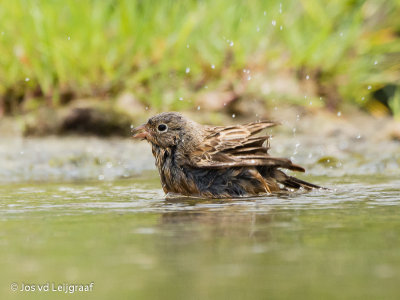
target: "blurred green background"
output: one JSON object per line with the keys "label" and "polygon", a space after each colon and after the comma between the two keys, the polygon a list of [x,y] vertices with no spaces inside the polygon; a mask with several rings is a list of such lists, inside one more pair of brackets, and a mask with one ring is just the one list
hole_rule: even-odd
{"label": "blurred green background", "polygon": [[[54,109],[67,106],[75,100],[92,99],[106,107],[136,115],[148,109],[155,111],[182,110],[223,111],[240,114],[234,103],[255,100],[267,109],[279,103],[328,109],[335,112],[347,105],[357,106],[376,116],[392,114],[400,119],[400,2],[395,0],[279,1],[267,1],[235,2],[223,0],[211,1],[117,1],[113,0],[95,1],[18,0],[0,2],[0,115],[26,115],[42,107]],[[121,95],[129,95],[120,101]]]}

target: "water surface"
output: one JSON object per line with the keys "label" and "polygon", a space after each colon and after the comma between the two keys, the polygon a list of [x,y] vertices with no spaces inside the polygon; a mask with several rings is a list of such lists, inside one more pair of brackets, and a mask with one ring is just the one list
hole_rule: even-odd
{"label": "water surface", "polygon": [[[77,297],[84,299],[359,299],[398,299],[400,295],[400,207],[399,144],[388,142],[383,151],[356,140],[343,146],[341,141],[329,147],[305,142],[301,145],[313,151],[293,153],[296,140],[283,141],[274,151],[283,156],[292,156],[296,162],[306,165],[308,173],[301,178],[332,189],[328,190],[241,199],[223,200],[181,198],[165,199],[147,144],[139,146],[125,140],[69,139],[41,139],[0,142],[1,162],[0,179],[0,299],[48,299]],[[94,283],[93,291],[70,294],[59,292],[12,292],[10,284],[43,284],[48,283]]]}
{"label": "water surface", "polygon": [[[156,173],[150,172],[145,177],[109,182],[26,184],[16,184],[0,187],[0,237],[1,299],[27,298],[32,299],[55,298],[55,292],[10,292],[10,284],[53,282],[83,283],[94,282],[94,291],[90,293],[75,293],[74,296],[97,299],[121,298],[154,299],[222,299],[397,299],[399,295],[400,263],[400,239],[399,192],[400,180],[395,178],[362,176],[334,181],[328,178],[313,178],[321,184],[329,184],[337,190],[233,200],[195,200],[187,198],[165,200]],[[61,298],[71,295],[57,293]]]}

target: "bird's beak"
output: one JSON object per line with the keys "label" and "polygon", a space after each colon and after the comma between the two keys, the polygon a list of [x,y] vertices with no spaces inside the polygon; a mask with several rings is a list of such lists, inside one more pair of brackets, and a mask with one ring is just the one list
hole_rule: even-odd
{"label": "bird's beak", "polygon": [[149,132],[147,131],[146,124],[143,124],[137,127],[132,130],[133,138],[136,139],[147,139],[149,135]]}

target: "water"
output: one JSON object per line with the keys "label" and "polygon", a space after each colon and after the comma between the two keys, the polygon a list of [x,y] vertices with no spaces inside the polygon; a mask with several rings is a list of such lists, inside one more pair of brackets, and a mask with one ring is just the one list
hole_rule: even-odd
{"label": "water", "polygon": [[398,295],[398,280],[400,276],[400,239],[399,192],[400,180],[386,177],[357,177],[362,184],[346,183],[350,178],[334,184],[338,191],[316,191],[309,193],[225,201],[195,200],[189,198],[165,200],[158,184],[157,174],[149,174],[147,178],[100,183],[96,182],[10,185],[1,189],[0,238],[1,295],[1,299],[54,297],[54,293],[10,292],[9,285],[13,282],[19,283],[87,283],[94,282],[94,292],[75,294],[87,298],[123,298],[130,295],[134,298],[156,298],[185,299],[195,295],[200,299],[208,298],[261,299],[267,294],[273,299],[345,299],[396,299]]}
{"label": "water", "polygon": [[[137,299],[291,299],[398,299],[400,272],[400,207],[399,144],[389,142],[379,146],[385,149],[369,147],[365,140],[352,138],[331,140],[308,139],[299,135],[295,140],[274,138],[271,144],[276,154],[291,155],[295,144],[301,141],[301,148],[294,158],[308,167],[308,174],[301,177],[332,190],[241,199],[221,200],[182,198],[164,198],[148,145],[124,140],[104,140],[76,138],[64,140],[55,139],[19,140],[2,144],[0,198],[0,299],[50,299],[72,296],[61,292],[11,292],[10,285],[33,284],[94,283],[93,292],[76,292],[73,297],[88,299],[132,298]],[[305,149],[313,149],[311,158]],[[97,180],[99,174],[104,174],[104,180]]]}

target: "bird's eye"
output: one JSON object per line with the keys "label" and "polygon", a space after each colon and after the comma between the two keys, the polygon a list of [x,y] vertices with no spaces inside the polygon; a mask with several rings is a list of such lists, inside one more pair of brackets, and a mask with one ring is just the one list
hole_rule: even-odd
{"label": "bird's eye", "polygon": [[167,131],[168,128],[166,124],[162,124],[158,125],[157,129],[159,132],[163,132]]}

